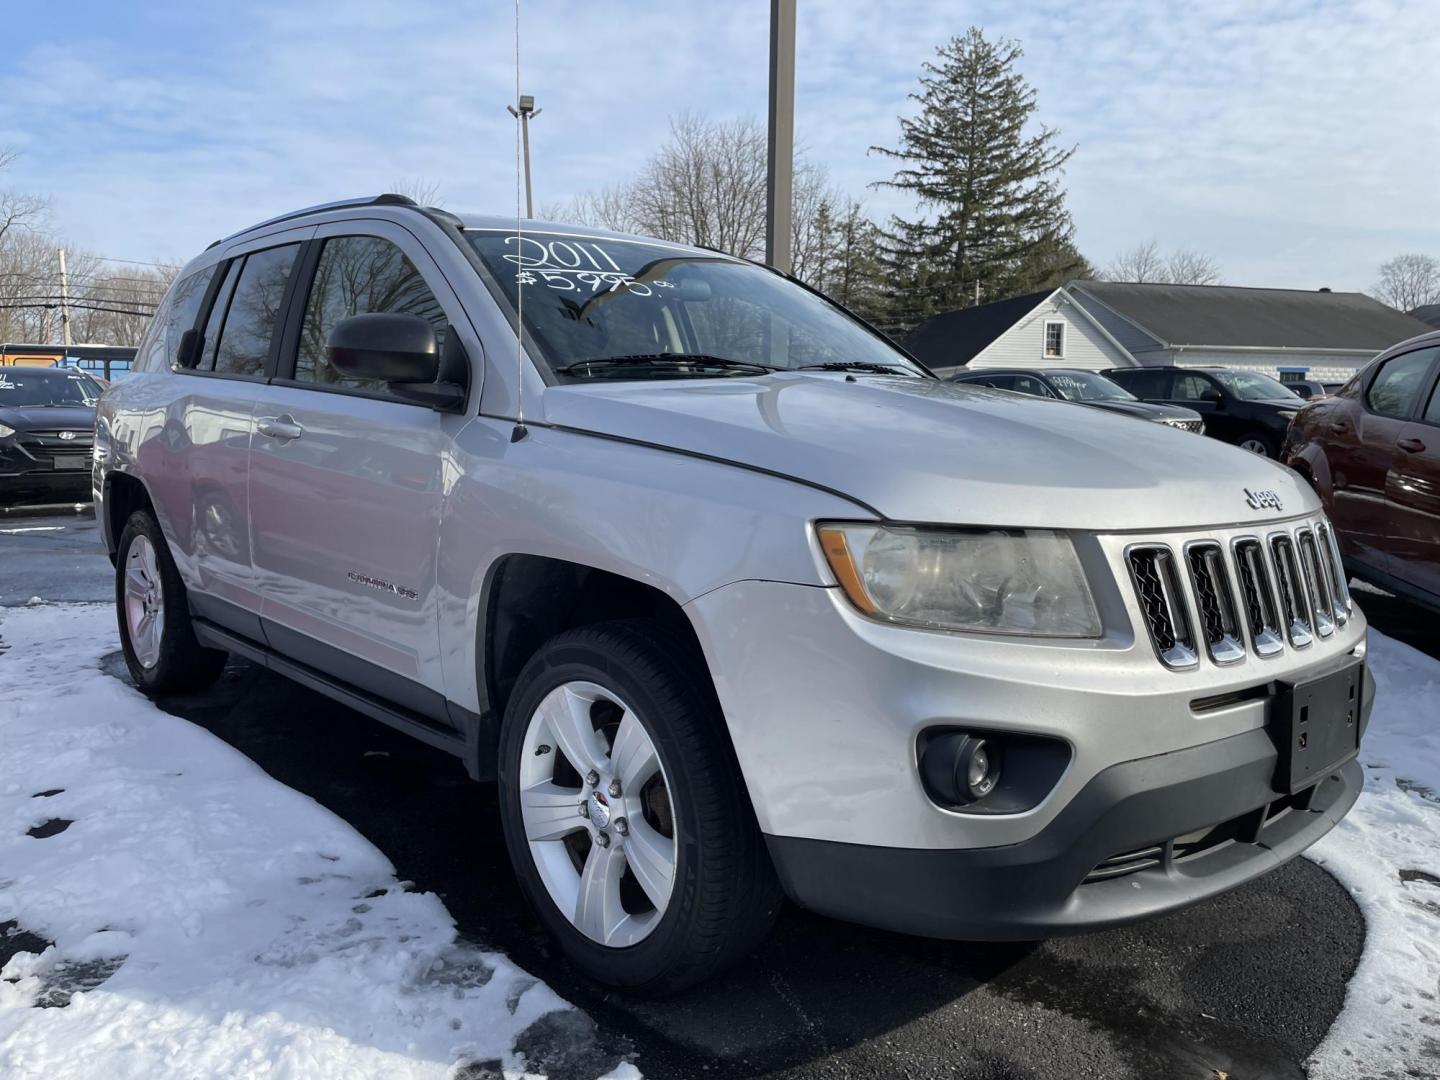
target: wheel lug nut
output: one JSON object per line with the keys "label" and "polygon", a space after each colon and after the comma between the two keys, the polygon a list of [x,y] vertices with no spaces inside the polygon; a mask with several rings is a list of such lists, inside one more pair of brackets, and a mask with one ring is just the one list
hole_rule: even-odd
{"label": "wheel lug nut", "polygon": [[596,786],[599,782],[599,773],[592,769],[586,774],[586,783],[590,786]]}
{"label": "wheel lug nut", "polygon": [[588,819],[589,817],[589,809],[588,802],[582,802],[577,809],[580,817]]}
{"label": "wheel lug nut", "polygon": [[622,795],[621,783],[617,780],[612,780],[608,788],[608,792],[611,797],[618,798]]}
{"label": "wheel lug nut", "polygon": [[628,820],[624,817],[619,817],[614,821],[613,826],[616,832],[622,837],[628,835]]}
{"label": "wheel lug nut", "polygon": [[597,833],[595,837],[595,843],[597,844],[602,848],[608,848],[611,842],[608,833],[602,831]]}

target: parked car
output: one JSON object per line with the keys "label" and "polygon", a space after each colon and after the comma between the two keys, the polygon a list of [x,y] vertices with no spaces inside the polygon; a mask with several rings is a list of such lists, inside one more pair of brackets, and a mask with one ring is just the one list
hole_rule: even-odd
{"label": "parked car", "polygon": [[1103,373],[1142,400],[1193,408],[1203,416],[1208,435],[1266,457],[1278,459],[1288,425],[1304,403],[1281,382],[1262,374],[1219,367],[1152,367],[1109,369]]}
{"label": "parked car", "polygon": [[986,386],[1034,396],[1060,399],[1120,414],[1161,423],[1190,432],[1203,433],[1205,424],[1197,411],[1180,407],[1143,402],[1110,379],[1096,372],[1083,369],[1061,369],[992,368],[960,373],[950,378],[952,382]]}
{"label": "parked car", "polygon": [[1319,399],[1329,396],[1333,391],[1324,383],[1314,380],[1291,380],[1280,383],[1298,397],[1306,401]]}
{"label": "parked car", "polygon": [[1351,604],[1316,494],[1292,471],[1186,433],[1055,402],[944,383],[822,296],[760,265],[709,250],[575,226],[454,215],[384,196],[298,211],[220,240],[182,269],[146,335],[135,369],[101,398],[94,483],[100,528],[116,566],[120,642],[135,685],[157,696],[214,679],[231,650],[458,756],[473,777],[498,780],[494,802],[518,878],[538,917],[578,967],[606,984],[659,992],[697,982],[751,951],[785,896],[819,912],[893,930],[952,938],[1030,939],[1121,923],[1181,908],[1269,871],[1327,833],[1359,795],[1357,746],[1369,712],[1365,617]]}
{"label": "parked car", "polygon": [[1284,459],[1314,485],[1333,521],[1347,567],[1357,575],[1412,599],[1440,609],[1440,388],[1440,333],[1432,333],[1391,347],[1334,396],[1305,407],[1291,426]]}
{"label": "parked car", "polygon": [[10,366],[0,368],[0,506],[25,501],[90,500],[92,434],[95,422],[95,406],[102,389],[88,374],[55,367]]}

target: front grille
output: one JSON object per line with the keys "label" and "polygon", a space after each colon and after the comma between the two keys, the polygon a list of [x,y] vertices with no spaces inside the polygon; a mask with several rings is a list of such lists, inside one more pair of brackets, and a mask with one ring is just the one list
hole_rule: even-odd
{"label": "front grille", "polygon": [[1100,862],[1083,879],[1084,883],[1092,883],[1126,875],[1160,865],[1165,855],[1165,845],[1157,844],[1151,846],[1114,855]]}
{"label": "front grille", "polygon": [[1276,607],[1275,594],[1260,541],[1254,537],[1237,540],[1234,546],[1234,555],[1251,646],[1259,657],[1275,656],[1283,649],[1282,628]]}
{"label": "front grille", "polygon": [[1318,547],[1312,530],[1304,529],[1298,535],[1298,551],[1311,609],[1313,613],[1315,631],[1322,638],[1329,637],[1335,630],[1334,609],[1328,577],[1321,560]]}
{"label": "front grille", "polygon": [[1135,601],[1155,651],[1164,664],[1175,671],[1196,667],[1202,648],[1207,661],[1218,666],[1242,663],[1248,654],[1263,659],[1338,637],[1337,630],[1348,624],[1353,608],[1332,526],[1322,517],[1271,530],[1263,536],[1226,531],[1220,536],[1170,537],[1134,543],[1124,549],[1123,559],[1135,592]]}
{"label": "front grille", "polygon": [[1186,555],[1195,592],[1201,631],[1211,658],[1218,664],[1234,663],[1244,658],[1244,649],[1239,638],[1240,631],[1234,598],[1220,545],[1212,541],[1188,544]]}
{"label": "front grille", "polygon": [[1271,537],[1271,552],[1275,570],[1281,614],[1291,646],[1298,648],[1308,647],[1312,640],[1312,631],[1309,611],[1306,599],[1306,586],[1296,555],[1293,540],[1287,535],[1281,534]]}
{"label": "front grille", "polygon": [[1167,546],[1135,546],[1128,551],[1127,560],[1153,646],[1163,662],[1172,669],[1193,667],[1199,661],[1194,648],[1187,608],[1173,556]]}
{"label": "front grille", "polygon": [[1203,433],[1204,429],[1204,424],[1202,420],[1169,419],[1165,419],[1160,422],[1172,427],[1190,432],[1199,433]]}
{"label": "front grille", "polygon": [[1316,525],[1316,538],[1321,551],[1322,562],[1325,561],[1330,574],[1333,612],[1336,623],[1341,626],[1346,625],[1352,605],[1348,587],[1348,581],[1339,550],[1332,528],[1324,523]]}

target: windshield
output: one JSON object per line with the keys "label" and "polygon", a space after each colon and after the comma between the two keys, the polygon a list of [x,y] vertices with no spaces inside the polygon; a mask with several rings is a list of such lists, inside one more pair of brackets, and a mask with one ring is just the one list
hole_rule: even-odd
{"label": "windshield", "polygon": [[48,369],[0,368],[0,407],[89,406],[99,399],[101,389],[98,384],[81,372],[64,372]]}
{"label": "windshield", "polygon": [[925,374],[894,347],[819,296],[760,266],[664,244],[555,232],[516,233],[504,230],[472,229],[465,234],[513,307],[519,286],[524,288],[524,324],[553,370],[574,378],[640,379],[765,374],[767,370],[829,367],[917,376]]}
{"label": "windshield", "polygon": [[1298,396],[1280,382],[1267,376],[1251,372],[1235,371],[1213,371],[1209,373],[1236,397],[1246,400],[1279,400],[1298,399]]}
{"label": "windshield", "polygon": [[1105,377],[1091,372],[1048,372],[1047,377],[1051,385],[1067,400],[1078,402],[1104,400],[1134,401],[1138,399],[1118,385]]}

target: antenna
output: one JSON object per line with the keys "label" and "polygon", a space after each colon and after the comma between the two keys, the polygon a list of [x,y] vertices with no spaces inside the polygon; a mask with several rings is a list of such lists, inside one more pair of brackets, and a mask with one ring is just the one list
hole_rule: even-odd
{"label": "antenna", "polygon": [[[517,273],[516,368],[516,422],[511,435],[511,442],[515,443],[525,438],[528,432],[524,421],[523,404],[524,358],[523,337],[524,333],[523,312],[523,300],[525,288],[524,274]],[[517,253],[524,253],[521,241],[523,234],[523,225],[521,197],[521,143],[522,137],[521,126],[525,123],[527,113],[511,111],[516,115],[516,143],[515,180]],[[515,0],[515,83],[516,101],[523,106],[521,95],[520,46],[521,0]]]}

